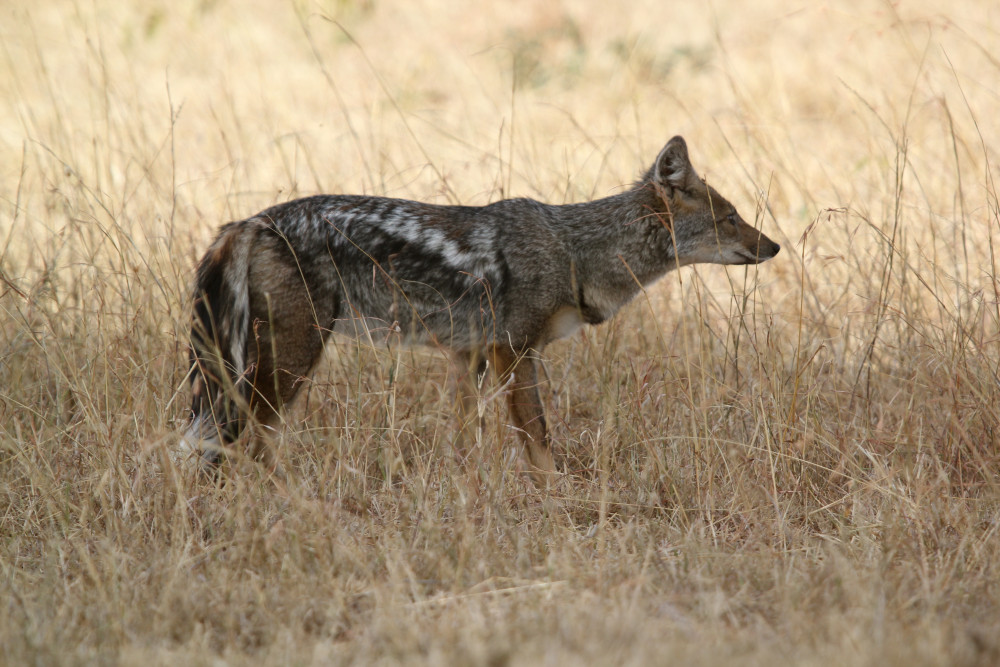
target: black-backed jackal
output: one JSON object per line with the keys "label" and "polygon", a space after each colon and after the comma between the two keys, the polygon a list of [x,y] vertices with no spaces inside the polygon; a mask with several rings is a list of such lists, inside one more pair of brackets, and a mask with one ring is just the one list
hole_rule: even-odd
{"label": "black-backed jackal", "polygon": [[[692,263],[753,264],[773,258],[781,247],[743,220],[730,203],[695,173],[683,138],[673,137],[638,184],[621,194],[586,203],[553,206],[528,199],[505,200],[481,207],[436,205],[371,196],[314,196],[274,206],[250,218],[224,225],[199,265],[195,287],[191,355],[192,415],[181,445],[197,453],[206,464],[216,464],[222,449],[237,440],[249,421],[273,425],[282,406],[290,402],[318,360],[331,332],[382,339],[388,334],[444,347],[452,353],[462,403],[475,399],[475,379],[490,366],[507,395],[510,420],[521,435],[536,480],[545,481],[554,468],[534,363],[526,353],[572,333],[582,324],[598,324],[610,318],[641,289],[675,268]],[[250,448],[253,455],[265,455],[264,445],[256,441]]]}

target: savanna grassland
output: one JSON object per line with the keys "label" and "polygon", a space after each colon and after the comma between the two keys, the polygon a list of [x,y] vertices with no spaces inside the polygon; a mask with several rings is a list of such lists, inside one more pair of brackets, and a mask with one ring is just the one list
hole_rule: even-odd
{"label": "savanna grassland", "polygon": [[[928,664],[995,664],[1000,658],[1000,286],[997,274],[1000,8],[996,2],[634,2],[468,3],[368,0],[134,3],[16,0],[0,10],[0,661],[7,664]],[[473,480],[452,454],[456,430],[444,356],[437,350],[334,343],[273,443],[287,479],[236,457],[218,483],[194,475],[171,457],[188,405],[186,344],[193,268],[218,225],[294,197],[322,192],[372,193],[443,203],[482,204],[511,195],[562,203],[612,195],[638,178],[673,134],[686,136],[696,168],[784,250],[760,267],[695,266],[670,274],[610,321],[545,349],[543,394],[564,478],[552,493],[538,492],[523,472],[500,400],[483,392],[482,466]]]}

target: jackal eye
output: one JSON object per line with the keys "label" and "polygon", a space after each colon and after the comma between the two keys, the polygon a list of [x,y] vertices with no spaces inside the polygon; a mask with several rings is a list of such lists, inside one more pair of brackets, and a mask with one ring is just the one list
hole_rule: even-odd
{"label": "jackal eye", "polygon": [[738,217],[736,213],[732,212],[726,216],[725,220],[729,223],[735,226],[738,224]]}

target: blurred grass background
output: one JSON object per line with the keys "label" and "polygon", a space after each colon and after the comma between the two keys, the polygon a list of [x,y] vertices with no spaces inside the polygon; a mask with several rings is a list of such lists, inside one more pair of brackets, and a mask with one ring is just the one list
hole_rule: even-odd
{"label": "blurred grass background", "polygon": [[[1000,660],[998,450],[1000,415],[1000,307],[994,241],[1000,213],[996,185],[1000,8],[991,2],[681,3],[514,2],[484,6],[422,1],[88,3],[6,3],[0,69],[0,487],[0,640],[8,663],[387,663],[992,664]],[[466,205],[523,195],[559,204],[610,195],[638,178],[673,134],[686,136],[696,168],[785,250],[760,268],[693,267],[670,275],[609,323],[545,349],[549,421],[570,477],[553,504],[521,476],[500,409],[483,435],[490,457],[480,497],[470,497],[448,452],[454,433],[443,360],[434,350],[383,350],[336,343],[276,443],[291,481],[278,489],[251,465],[216,486],[179,474],[167,456],[186,415],[186,336],[192,268],[219,225],[289,198],[320,192],[368,193]]]}

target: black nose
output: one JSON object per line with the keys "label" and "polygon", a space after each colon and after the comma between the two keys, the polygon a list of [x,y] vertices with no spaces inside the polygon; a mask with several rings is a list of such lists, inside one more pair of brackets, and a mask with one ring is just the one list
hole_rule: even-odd
{"label": "black nose", "polygon": [[780,244],[774,242],[773,247],[773,255],[777,255],[781,248]]}

